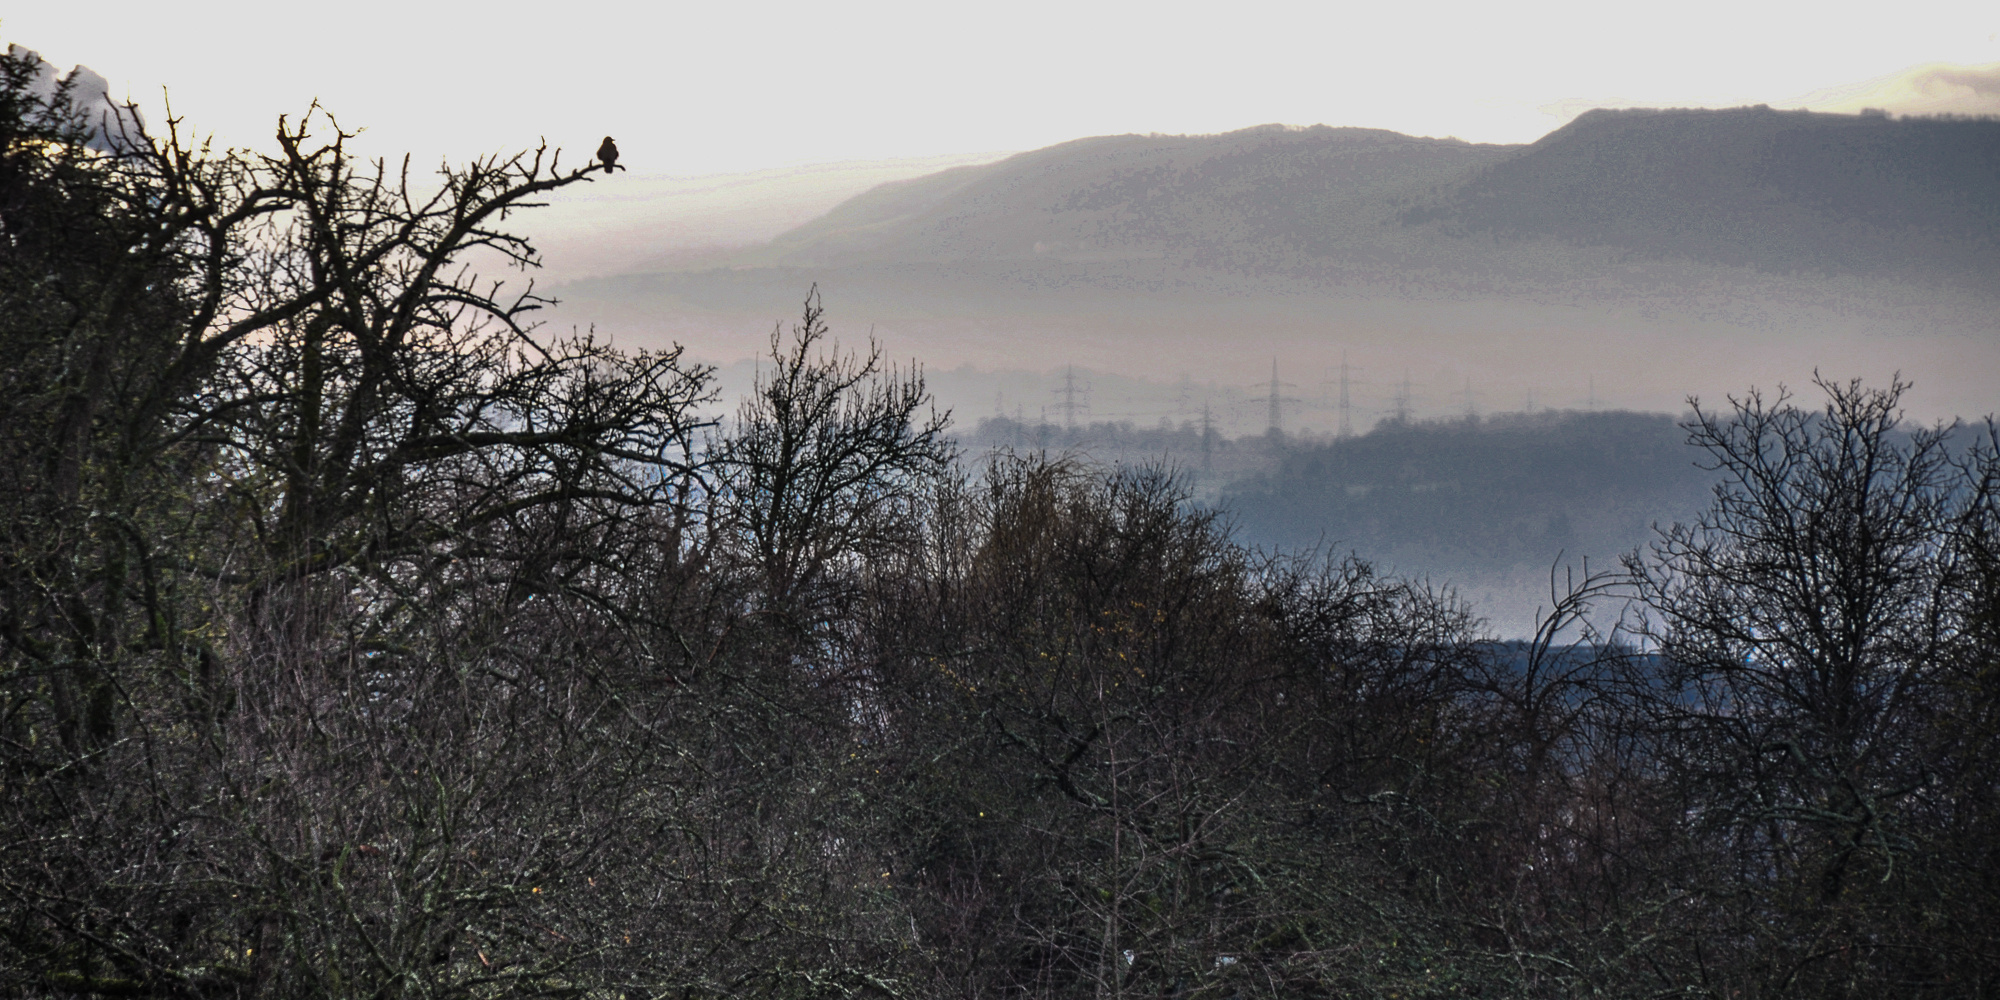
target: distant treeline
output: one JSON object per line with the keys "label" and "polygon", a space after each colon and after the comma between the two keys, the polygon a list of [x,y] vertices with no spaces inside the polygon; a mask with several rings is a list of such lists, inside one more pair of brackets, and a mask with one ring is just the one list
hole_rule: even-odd
{"label": "distant treeline", "polygon": [[1696,465],[1702,457],[1675,418],[1662,414],[1572,411],[1421,422],[1386,421],[1364,436],[1288,446],[1273,468],[1230,485],[1221,501],[1234,515],[1246,541],[1296,548],[1325,544],[1451,575],[1456,571],[1486,571],[1528,564],[1546,568],[1563,552],[1608,560],[1650,540],[1652,525],[1686,519],[1703,506],[1715,476]]}
{"label": "distant treeline", "polygon": [[1262,456],[1268,452],[1261,438],[1232,439],[1196,421],[1183,420],[1176,424],[1164,420],[1154,425],[1140,426],[1129,420],[1097,421],[1068,425],[1044,421],[1026,421],[1005,417],[983,417],[961,441],[976,453],[1000,450],[1029,451],[1074,451],[1110,463],[1142,463],[1149,461],[1186,470],[1199,469],[1204,458],[1227,456],[1232,463],[1246,451]]}
{"label": "distant treeline", "polygon": [[1102,421],[1074,426],[985,418],[961,442],[976,455],[995,450],[1069,452],[1104,464],[1161,465],[1190,478],[1210,505],[1226,512],[1238,540],[1245,544],[1295,552],[1318,548],[1349,551],[1443,578],[1547,568],[1565,553],[1571,563],[1586,555],[1605,565],[1654,538],[1654,526],[1688,520],[1707,503],[1714,478],[1678,420],[1668,415],[1625,412],[1545,411],[1426,421],[1382,420],[1371,432],[1354,436],[1262,434],[1229,439],[1190,420],[1141,427],[1128,421]]}

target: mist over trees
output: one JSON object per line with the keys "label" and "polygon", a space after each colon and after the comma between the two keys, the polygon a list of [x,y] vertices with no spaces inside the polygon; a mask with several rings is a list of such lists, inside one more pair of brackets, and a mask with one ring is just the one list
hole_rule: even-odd
{"label": "mist over trees", "polygon": [[[1701,513],[1614,572],[1572,580],[1532,643],[1492,643],[1452,594],[1324,554],[1267,557],[1241,545],[1169,475],[1017,453],[956,465],[920,374],[836,341],[816,296],[770,341],[770,365],[731,421],[714,422],[711,373],[675,351],[648,353],[535,329],[532,288],[478,277],[468,259],[535,260],[506,223],[550,190],[617,180],[545,147],[413,177],[404,163],[355,161],[328,115],[281,120],[273,152],[213,151],[166,130],[94,149],[67,93],[27,88],[36,67],[10,55],[0,69],[0,827],[0,992],[32,997],[1665,996],[1989,996],[1996,990],[2000,737],[2000,434],[1960,448],[1898,424],[1903,387],[1826,382],[1812,400],[1746,396],[1686,424],[1720,484]],[[1588,615],[1597,598],[1637,598],[1646,610],[1616,624]]]}
{"label": "mist over trees", "polygon": [[1559,560],[1591,559],[1602,567],[1651,540],[1654,524],[1688,519],[1705,505],[1715,478],[1674,418],[1660,413],[1545,412],[1435,421],[1383,421],[1371,433],[1344,439],[1296,442],[1283,449],[1271,467],[1226,486],[1220,502],[1231,511],[1246,542],[1288,548],[1322,545],[1357,551],[1396,567],[1424,568],[1440,578],[1461,580],[1519,576],[1545,583],[1548,567]]}
{"label": "mist over trees", "polygon": [[1095,421],[1071,427],[999,417],[982,418],[962,442],[975,458],[996,451],[1051,451],[1105,464],[1172,468],[1198,502],[1224,513],[1234,541],[1274,551],[1326,550],[1357,553],[1379,566],[1428,576],[1472,598],[1489,631],[1504,638],[1525,638],[1549,603],[1549,569],[1555,564],[1615,566],[1622,555],[1655,539],[1655,526],[1689,520],[1707,504],[1716,477],[1679,423],[1666,413],[1544,411],[1429,420],[1386,418],[1365,434],[1275,433],[1229,437],[1195,420],[1139,426],[1127,421]]}

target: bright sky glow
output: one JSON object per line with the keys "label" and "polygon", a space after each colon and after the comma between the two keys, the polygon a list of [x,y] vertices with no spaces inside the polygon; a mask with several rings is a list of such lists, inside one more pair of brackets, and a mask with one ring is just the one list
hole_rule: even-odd
{"label": "bright sky glow", "polygon": [[1219,132],[1266,122],[1368,126],[1481,141],[1528,142],[1594,104],[1678,106],[1793,105],[1929,63],[2000,64],[2000,5],[1987,0],[1916,0],[1891,7],[1715,0],[1670,4],[1607,4],[1599,0],[1409,4],[1084,2],[1043,0],[980,4],[869,0],[854,2],[640,3],[389,0],[296,4],[223,0],[21,4],[0,18],[0,39],[36,49],[57,66],[89,65],[140,102],[157,122],[163,85],[190,124],[222,142],[266,146],[275,118],[318,98],[349,126],[366,126],[372,152],[412,151],[422,160],[518,148],[545,136],[581,158],[612,133],[635,172],[683,175],[754,170],[791,164],[1033,148],[1087,135],[1126,132]]}

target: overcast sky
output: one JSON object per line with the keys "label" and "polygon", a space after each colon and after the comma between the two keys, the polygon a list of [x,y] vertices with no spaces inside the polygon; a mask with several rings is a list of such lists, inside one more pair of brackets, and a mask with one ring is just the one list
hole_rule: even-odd
{"label": "overcast sky", "polygon": [[616,135],[634,171],[688,175],[830,161],[1028,149],[1087,135],[1126,132],[1218,132],[1266,122],[1368,126],[1481,141],[1528,142],[1590,105],[1714,106],[1834,102],[1860,84],[1933,63],[2000,64],[2000,3],[1984,0],[1919,0],[1892,5],[1700,0],[1685,3],[1453,2],[1414,4],[1091,2],[761,2],[653,3],[360,0],[344,3],[79,0],[22,4],[0,16],[0,39],[38,50],[58,66],[89,65],[157,114],[161,87],[169,88],[176,112],[222,141],[266,145],[275,117],[318,98],[348,125],[368,127],[370,148],[456,157],[531,144],[541,135],[586,157],[604,133]]}

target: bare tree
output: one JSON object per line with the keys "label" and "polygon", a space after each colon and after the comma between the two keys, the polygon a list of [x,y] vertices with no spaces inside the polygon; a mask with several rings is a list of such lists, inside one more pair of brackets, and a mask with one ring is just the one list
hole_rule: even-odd
{"label": "bare tree", "polygon": [[[280,128],[276,155],[220,154],[138,134],[97,153],[58,96],[38,104],[9,56],[6,96],[5,278],[7,375],[19,421],[4,428],[10,490],[0,620],[6,862],[0,873],[7,989],[177,996],[221,992],[336,996],[481,988],[560,993],[549,977],[618,968],[602,893],[557,893],[568,874],[613,868],[613,833],[642,815],[626,785],[658,742],[619,738],[629,710],[592,666],[619,651],[645,587],[618,551],[636,530],[670,523],[692,465],[706,374],[671,355],[623,355],[587,338],[540,338],[526,321],[542,299],[478,279],[464,264],[474,250],[531,265],[534,251],[500,223],[543,193],[587,178],[548,149],[446,169],[431,189],[383,163],[356,164],[339,129],[318,112]],[[589,732],[606,737],[592,753],[550,755]]]}
{"label": "bare tree", "polygon": [[815,287],[788,342],[774,328],[769,345],[772,367],[742,404],[730,433],[718,449],[728,521],[760,575],[766,606],[809,627],[830,586],[847,585],[857,564],[914,539],[910,500],[927,492],[927,482],[945,471],[954,453],[944,433],[949,416],[934,411],[919,369],[903,373],[885,364],[880,348],[871,342],[865,355],[842,354],[825,324],[823,306]]}
{"label": "bare tree", "polygon": [[[1697,408],[1689,435],[1724,476],[1708,515],[1664,531],[1649,556],[1627,562],[1653,617],[1643,628],[1669,667],[1656,705],[1664,725],[1658,758],[1677,773],[1694,831],[1714,853],[1707,892],[1736,955],[1712,939],[1710,952],[1762,989],[1816,993],[1943,976],[1971,956],[1938,946],[1955,879],[1971,875],[1939,853],[1939,834],[1961,820],[1939,795],[1947,762],[1991,754],[1990,734],[1967,733],[1948,721],[1968,692],[1958,667],[1978,625],[1976,551],[1962,544],[1968,525],[1991,518],[1991,451],[1953,456],[1953,427],[1905,428],[1898,403],[1908,384],[1898,380],[1883,389],[1819,381],[1828,402],[1820,412],[1750,393],[1724,415]],[[1908,906],[1937,916],[1912,924]]]}

